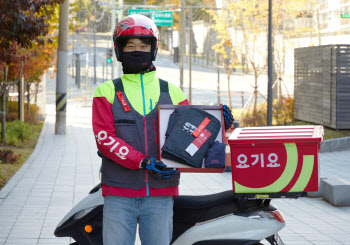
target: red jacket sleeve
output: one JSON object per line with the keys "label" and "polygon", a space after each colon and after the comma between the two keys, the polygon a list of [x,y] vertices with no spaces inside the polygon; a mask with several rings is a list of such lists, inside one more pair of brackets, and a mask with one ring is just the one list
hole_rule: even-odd
{"label": "red jacket sleeve", "polygon": [[112,104],[104,97],[94,97],[93,101],[92,110],[92,125],[95,138],[98,150],[106,157],[123,166],[130,169],[139,169],[140,163],[145,156],[140,152],[136,150],[131,146],[116,136],[114,125],[114,119],[112,111]]}

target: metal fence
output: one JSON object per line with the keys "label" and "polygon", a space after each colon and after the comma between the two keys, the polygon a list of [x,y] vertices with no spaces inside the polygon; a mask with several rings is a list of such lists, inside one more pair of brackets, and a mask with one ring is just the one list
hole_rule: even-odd
{"label": "metal fence", "polygon": [[294,108],[294,114],[295,118],[305,121],[317,123],[336,129],[350,129],[350,45],[327,45],[323,46],[300,48],[295,49],[295,67]]}

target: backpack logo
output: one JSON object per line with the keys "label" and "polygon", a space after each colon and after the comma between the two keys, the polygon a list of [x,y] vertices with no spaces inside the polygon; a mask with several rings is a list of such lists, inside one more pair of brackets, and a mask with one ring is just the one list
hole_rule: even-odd
{"label": "backpack logo", "polygon": [[197,127],[188,122],[186,122],[183,127],[182,130],[187,132],[188,133],[192,134],[197,128]]}

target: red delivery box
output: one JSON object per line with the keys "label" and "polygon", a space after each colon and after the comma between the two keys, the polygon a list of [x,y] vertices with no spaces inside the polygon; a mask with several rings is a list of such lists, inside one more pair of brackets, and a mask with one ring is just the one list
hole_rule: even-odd
{"label": "red delivery box", "polygon": [[260,127],[238,128],[230,135],[228,142],[230,146],[233,189],[233,193],[284,193],[307,192],[314,192],[318,191],[319,185],[319,154],[320,144],[323,139],[323,126],[311,126],[274,126]]}

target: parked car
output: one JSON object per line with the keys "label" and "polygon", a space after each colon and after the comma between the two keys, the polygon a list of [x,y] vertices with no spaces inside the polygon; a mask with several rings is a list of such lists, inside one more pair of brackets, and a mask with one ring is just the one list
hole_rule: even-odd
{"label": "parked car", "polygon": [[87,28],[86,30],[86,27],[78,27],[76,31],[77,33],[82,32],[86,32]]}

